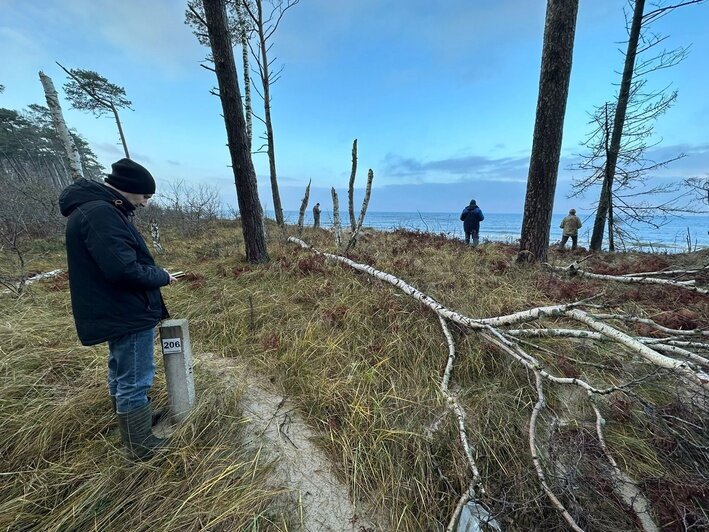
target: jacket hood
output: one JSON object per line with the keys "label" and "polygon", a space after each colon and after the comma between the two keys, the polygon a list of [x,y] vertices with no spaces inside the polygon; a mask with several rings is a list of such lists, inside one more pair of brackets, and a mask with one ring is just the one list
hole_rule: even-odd
{"label": "jacket hood", "polygon": [[[63,216],[67,217],[78,207],[86,203],[93,201],[105,201],[121,209],[127,214],[131,213],[135,208],[129,201],[117,192],[98,182],[81,178],[65,188],[60,195],[59,200],[60,211]],[[115,204],[116,200],[120,200],[123,203]]]}

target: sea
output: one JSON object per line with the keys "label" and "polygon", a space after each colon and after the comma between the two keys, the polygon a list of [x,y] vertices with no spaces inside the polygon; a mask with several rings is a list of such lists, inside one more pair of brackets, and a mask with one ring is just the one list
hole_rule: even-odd
{"label": "sea", "polygon": [[[624,226],[633,236],[621,240],[616,238],[616,250],[679,253],[709,248],[709,216],[686,216],[654,221],[659,227],[643,224],[637,224],[631,228]],[[451,238],[464,239],[464,233],[458,212],[437,213],[427,212],[374,212],[366,212],[364,226],[385,231],[391,231],[400,228],[437,234],[443,234]],[[486,213],[485,219],[481,224],[480,235],[481,241],[489,241],[514,243],[518,241],[522,224],[522,214],[498,213]],[[594,213],[578,213],[583,225],[579,232],[579,246],[589,247],[594,220]],[[554,214],[552,218],[550,243],[558,242],[561,238],[561,230],[559,226],[565,214]],[[325,228],[333,227],[332,212],[323,210],[321,216],[321,226]],[[296,224],[298,219],[298,211],[284,211],[285,223]],[[313,222],[312,212],[309,208],[303,224],[312,226]],[[350,225],[347,211],[340,215],[343,227]],[[273,212],[266,211],[266,217],[274,218]]]}

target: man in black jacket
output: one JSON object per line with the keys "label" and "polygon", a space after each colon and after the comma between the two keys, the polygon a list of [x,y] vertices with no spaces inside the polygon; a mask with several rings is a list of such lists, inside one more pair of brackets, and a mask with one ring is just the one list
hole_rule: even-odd
{"label": "man in black jacket", "polygon": [[471,200],[469,205],[465,207],[461,214],[460,219],[464,224],[465,240],[466,244],[470,244],[471,235],[473,242],[473,247],[477,246],[479,242],[479,232],[480,222],[484,220],[484,216],[481,210],[477,205],[476,200]]}
{"label": "man in black jacket", "polygon": [[155,181],[146,168],[128,159],[121,159],[112,165],[112,171],[103,184],[81,178],[63,191],[60,197],[60,210],[67,217],[66,242],[72,309],[78,335],[82,345],[93,345],[108,341],[108,388],[118,418],[122,440],[133,457],[143,459],[150,457],[154,450],[164,445],[166,441],[151,434],[152,410],[147,394],[152,384],[155,372],[153,349],[155,327],[168,313],[160,292],[160,287],[177,281],[166,270],[157,267],[142,237],[132,222],[136,208],[145,207],[155,191]]}

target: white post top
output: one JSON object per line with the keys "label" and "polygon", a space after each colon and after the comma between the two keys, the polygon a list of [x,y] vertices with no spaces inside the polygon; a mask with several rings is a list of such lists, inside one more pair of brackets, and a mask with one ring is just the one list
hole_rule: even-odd
{"label": "white post top", "polygon": [[160,323],[160,327],[179,327],[186,326],[189,320],[185,319],[167,319],[169,320],[164,320]]}

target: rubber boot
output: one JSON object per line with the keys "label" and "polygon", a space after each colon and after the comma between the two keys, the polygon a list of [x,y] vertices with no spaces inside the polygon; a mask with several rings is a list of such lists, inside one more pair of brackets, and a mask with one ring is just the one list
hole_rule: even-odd
{"label": "rubber boot", "polygon": [[[162,407],[152,412],[151,417],[151,427],[157,425],[168,412],[168,407]],[[115,396],[110,396],[112,407],[114,414],[117,413],[116,398]],[[149,402],[152,402],[150,397],[148,397]]]}
{"label": "rubber boot", "polygon": [[151,403],[142,406],[127,413],[118,413],[119,428],[122,440],[128,451],[131,457],[140,460],[146,460],[153,456],[155,452],[166,447],[168,443],[166,439],[159,438],[153,435],[151,428]]}

